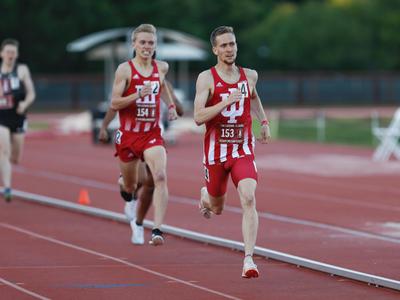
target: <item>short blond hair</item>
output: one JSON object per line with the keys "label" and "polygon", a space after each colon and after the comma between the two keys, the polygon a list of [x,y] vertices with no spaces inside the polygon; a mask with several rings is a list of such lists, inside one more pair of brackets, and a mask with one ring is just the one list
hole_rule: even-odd
{"label": "short blond hair", "polygon": [[19,42],[17,40],[9,38],[8,38],[4,40],[3,40],[0,47],[1,52],[5,46],[10,45],[15,46],[18,50],[19,46]]}
{"label": "short blond hair", "polygon": [[137,34],[143,32],[151,33],[155,35],[156,35],[156,29],[154,25],[150,24],[141,24],[132,31],[132,37],[131,35],[132,41],[135,41],[137,37]]}

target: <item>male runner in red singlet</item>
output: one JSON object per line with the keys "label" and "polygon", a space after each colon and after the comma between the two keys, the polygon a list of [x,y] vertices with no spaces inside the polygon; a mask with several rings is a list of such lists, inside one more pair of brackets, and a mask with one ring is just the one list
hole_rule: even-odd
{"label": "male runner in red singlet", "polygon": [[270,139],[270,129],[259,97],[256,90],[257,72],[253,70],[239,67],[235,63],[237,52],[237,47],[235,35],[232,27],[220,26],[213,31],[210,38],[213,52],[217,57],[217,65],[201,73],[198,77],[196,85],[196,93],[194,105],[194,117],[197,125],[206,124],[206,131],[204,141],[204,162],[206,186],[201,189],[200,209],[205,218],[210,218],[212,212],[217,215],[222,213],[223,208],[226,197],[227,181],[230,173],[239,195],[243,211],[242,230],[245,248],[245,254],[242,277],[246,278],[259,277],[259,271],[253,261],[252,257],[256,241],[258,225],[258,215],[256,209],[255,191],[257,184],[257,171],[254,159],[254,149],[255,143],[251,125],[252,121],[251,116],[251,110],[262,124],[261,131],[261,143],[267,143]]}
{"label": "male runner in red singlet", "polygon": [[[128,202],[125,202],[124,212],[129,221],[132,230],[131,241],[134,244],[139,245],[144,244],[144,233],[143,222],[152,202],[154,189],[154,183],[150,171],[145,162],[139,162],[138,173],[137,188],[133,193],[132,200]],[[107,143],[109,139],[108,131],[107,129],[109,125],[114,118],[117,112],[110,108],[109,108],[103,120],[98,136],[99,142]],[[176,111],[179,117],[183,116],[183,107],[177,98],[170,83],[165,78],[165,88],[162,89],[161,94],[161,99],[166,99],[172,97],[173,102],[176,106]],[[123,184],[122,177],[118,180]],[[123,197],[126,194],[122,193]]]}
{"label": "male runner in red singlet", "polygon": [[0,49],[1,62],[0,73],[0,178],[2,179],[4,187],[3,196],[6,201],[10,203],[12,196],[11,188],[12,164],[18,164],[21,159],[23,149],[26,127],[27,129],[26,114],[27,108],[33,103],[35,96],[35,92],[29,69],[27,65],[17,63],[19,45],[18,41],[11,39],[7,39],[2,42]]}
{"label": "male runner in red singlet", "polygon": [[[164,243],[161,228],[167,208],[168,196],[166,169],[166,153],[159,125],[160,111],[160,91],[164,83],[164,78],[168,71],[168,63],[152,59],[156,48],[156,30],[154,26],[149,24],[142,24],[135,29],[132,34],[132,44],[136,54],[133,59],[119,65],[115,75],[112,93],[111,108],[119,112],[120,127],[115,136],[116,154],[119,158],[119,163],[123,181],[123,190],[121,194],[127,202],[132,201],[132,193],[136,188],[138,180],[138,168],[140,160],[144,160],[150,169],[155,186],[153,199],[155,207],[154,224],[150,243],[156,246]],[[171,99],[166,99],[170,112],[170,120],[177,118],[175,107]]]}

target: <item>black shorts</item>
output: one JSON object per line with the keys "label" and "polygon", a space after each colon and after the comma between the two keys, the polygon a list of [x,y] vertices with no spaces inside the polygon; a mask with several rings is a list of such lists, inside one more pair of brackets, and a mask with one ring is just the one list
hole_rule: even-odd
{"label": "black shorts", "polygon": [[8,128],[12,134],[15,133],[25,133],[27,129],[27,123],[26,116],[24,115],[17,115],[19,116],[15,116],[12,118],[0,118],[0,126],[3,126]]}

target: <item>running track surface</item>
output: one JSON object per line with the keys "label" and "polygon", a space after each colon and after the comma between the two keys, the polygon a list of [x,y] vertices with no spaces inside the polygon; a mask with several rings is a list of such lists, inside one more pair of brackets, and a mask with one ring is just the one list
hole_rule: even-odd
{"label": "running track surface", "polygon": [[[22,203],[18,199],[9,206],[2,202],[1,215],[1,250],[1,278],[14,283],[22,282],[20,286],[50,298],[67,299],[73,295],[77,299],[100,298],[107,294],[104,298],[151,299],[157,295],[158,299],[217,299],[222,296],[180,283],[169,282],[165,277],[155,276],[110,258],[102,258],[100,263],[93,262],[107,255],[163,273],[230,296],[245,299],[317,299],[323,298],[374,299],[379,298],[392,299],[399,293],[303,269],[270,260],[256,259],[262,275],[258,280],[244,280],[240,278],[242,255],[222,248],[207,246],[169,236],[164,248],[138,247],[129,244],[129,228],[125,225],[32,204]],[[383,232],[382,224],[398,220],[400,191],[396,187],[399,175],[387,175],[332,178],[259,168],[260,181],[257,196],[257,205],[260,213],[259,246],[399,280],[399,240],[393,232]],[[120,212],[122,208],[115,183],[118,173],[116,160],[112,158],[112,148],[91,145],[88,135],[28,137],[23,165],[14,170],[14,186],[21,190],[76,202],[80,188],[88,188],[93,206]],[[238,199],[231,184],[228,192],[230,196],[224,214],[207,222],[199,216],[196,207],[199,190],[202,185],[201,138],[196,135],[184,135],[177,146],[169,148],[168,176],[171,195],[166,224],[231,239],[241,241],[240,225],[241,219]],[[283,142],[276,142],[267,146],[257,146],[257,156],[298,153],[336,153],[355,154],[366,157],[371,154],[371,150],[365,149]],[[100,253],[100,255],[91,254],[36,237],[32,238],[35,233]],[[23,299],[23,293],[3,283],[1,295],[17,295]]]}
{"label": "running track surface", "polygon": [[[240,263],[242,255],[237,252],[169,236],[168,242],[162,249],[149,246],[133,246],[128,242],[129,229],[122,224],[28,203],[17,201],[7,208],[2,203],[0,229],[2,242],[0,271],[2,278],[15,283],[20,287],[51,299],[297,299],[321,299],[322,294],[327,299],[349,298],[354,299],[375,299],[381,297],[388,299],[396,299],[396,292],[372,287],[338,278],[333,278],[326,274],[311,271],[271,260],[256,258],[257,263],[263,272],[262,277],[256,280],[245,280],[240,278]],[[31,299],[21,292],[4,285],[0,287],[2,299]]]}

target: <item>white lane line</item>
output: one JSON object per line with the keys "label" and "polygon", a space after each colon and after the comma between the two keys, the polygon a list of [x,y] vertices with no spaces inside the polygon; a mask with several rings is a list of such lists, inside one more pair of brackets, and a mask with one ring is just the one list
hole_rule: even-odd
{"label": "white lane line", "polygon": [[26,174],[30,176],[34,176],[63,182],[67,182],[80,185],[84,185],[90,187],[111,191],[118,191],[117,180],[115,184],[110,184],[98,181],[70,175],[66,175],[54,172],[46,171],[31,170],[20,166],[16,166],[13,170],[22,174]]}
{"label": "white lane line", "polygon": [[[269,249],[256,246],[254,253],[260,256],[272,258],[277,260],[323,272],[337,275],[376,285],[390,288],[400,290],[400,282],[393,279],[377,276],[372,274],[364,273],[316,261]],[[35,202],[60,208],[65,208],[70,210],[88,214],[102,218],[118,221],[124,223],[128,223],[125,215],[102,209],[80,205],[67,201],[19,191],[14,192],[25,200]],[[244,244],[240,242],[196,232],[164,224],[163,227],[164,232],[173,235],[191,240],[198,241],[202,243],[210,244],[244,252]],[[147,228],[153,228],[153,223],[144,219],[144,226]]]}
{"label": "white lane line", "polygon": [[118,264],[115,264],[111,265],[63,265],[55,266],[51,265],[33,266],[11,266],[1,267],[0,265],[0,270],[16,270],[21,269],[25,270],[30,269],[70,269],[79,268],[77,269],[86,268],[121,268],[125,267]]}
{"label": "white lane line", "polygon": [[[275,193],[281,197],[283,196],[287,196],[295,198],[302,198],[306,200],[311,200],[332,203],[339,203],[342,205],[350,206],[354,206],[358,208],[370,208],[385,211],[400,211],[400,207],[397,207],[394,205],[377,204],[368,202],[361,201],[349,198],[330,196],[323,195],[319,194],[308,193],[297,191],[292,191],[269,187],[263,187],[261,186],[256,188],[259,190],[262,190],[266,192],[271,192]],[[377,201],[380,199],[376,199]]]}
{"label": "white lane line", "polygon": [[[283,172],[274,172],[274,181],[283,182],[281,181],[287,182],[306,183],[315,185],[340,188],[341,189],[345,189],[353,191],[355,188],[359,190],[368,192],[381,193],[383,189],[386,192],[391,193],[395,195],[400,195],[400,189],[393,188],[393,185],[387,184],[387,186],[382,186],[382,184],[375,184],[374,182],[365,184],[361,182],[354,183],[353,181],[348,178],[334,178],[315,176],[301,176],[302,174],[287,172],[281,171]],[[183,169],[187,169],[192,167],[189,163],[189,165],[184,161],[175,161],[171,162],[168,164],[174,164],[175,167],[180,167]],[[190,173],[184,172],[174,174],[176,177],[185,179],[192,178],[198,178],[198,176]],[[357,180],[361,180],[365,179],[365,176],[356,176]],[[265,174],[270,174],[267,170]],[[265,175],[267,179],[269,175]],[[400,177],[397,174],[396,178]],[[378,176],[373,176],[374,179]]]}
{"label": "white lane line", "polygon": [[[291,191],[270,187],[264,187],[260,185],[256,188],[263,191],[275,193],[281,197],[283,196],[287,196],[295,198],[302,198],[306,200],[312,200],[333,203],[339,203],[342,205],[376,209],[393,212],[394,211],[400,211],[400,208],[393,205],[387,205],[365,202],[349,198],[337,197],[304,192],[296,191]],[[97,181],[70,175],[65,175],[53,172],[45,171],[35,171],[22,167],[14,168],[17,172],[31,176],[35,176],[59,181],[72,183],[110,191],[118,191],[117,185]]]}
{"label": "white lane line", "polygon": [[[281,222],[312,227],[322,229],[326,229],[343,233],[350,235],[359,237],[376,239],[384,241],[389,242],[400,244],[400,239],[392,237],[375,234],[367,232],[359,231],[342,227],[326,224],[317,222],[304,220],[283,216],[273,214],[269,213],[259,212],[258,215],[263,218]],[[194,206],[198,207],[198,200],[191,199],[184,197],[175,196],[171,196],[173,201],[173,202],[185,204]],[[242,214],[242,209],[240,208],[226,205],[224,208],[225,211],[228,211],[233,213]]]}
{"label": "white lane line", "polygon": [[[289,223],[323,229],[328,229],[351,235],[378,239],[389,242],[400,243],[400,239],[390,237],[346,228],[317,222],[288,217],[269,213],[259,212],[259,217],[285,223]],[[115,192],[119,191],[117,185],[96,181],[74,176],[44,171],[32,171],[19,167],[18,170],[25,174],[34,175],[53,180],[72,183],[109,191]],[[349,205],[353,202],[357,202],[357,206],[369,207],[374,209],[378,209],[386,211],[400,211],[400,208],[390,206],[367,203],[352,200],[333,197],[313,195],[313,194],[288,191],[284,191],[272,188],[264,188],[260,186],[259,189],[271,192],[271,191],[293,197],[302,197],[307,200],[311,199],[320,200],[327,202],[333,202],[345,205]],[[170,200],[173,202],[198,206],[198,200],[190,198],[170,195]],[[229,211],[235,213],[242,214],[241,208],[227,205],[223,207],[225,211]]]}
{"label": "white lane line", "polygon": [[51,299],[38,294],[26,289],[19,286],[9,281],[5,280],[5,279],[0,277],[0,282],[15,289],[20,291],[33,297],[37,299],[45,300],[49,300]]}
{"label": "white lane line", "polygon": [[[300,225],[322,229],[327,229],[347,234],[354,236],[370,238],[400,244],[400,239],[393,237],[347,228],[311,221],[262,212],[259,212],[259,217],[276,221],[277,222],[287,223]],[[38,171],[36,174],[26,170],[26,174],[43,177],[48,179],[77,184],[81,186],[84,185],[98,189],[115,192],[119,191],[116,185],[97,181],[95,180],[90,180],[79,177],[44,171]],[[321,197],[328,198],[327,201],[336,202],[342,204],[349,205],[348,200],[334,197],[319,196],[308,194],[301,194],[296,192],[286,191],[278,191],[281,193],[285,193],[289,196],[298,197],[303,197],[307,199],[314,198],[318,201]],[[172,202],[198,206],[198,200],[190,198],[170,195],[170,201]],[[379,209],[387,211],[400,210],[399,208],[359,202],[360,205],[368,206],[375,209]],[[242,209],[234,206],[225,205],[223,210],[242,215]],[[267,188],[266,191],[275,191],[271,188]],[[261,186],[258,188],[264,190]]]}
{"label": "white lane line", "polygon": [[[92,250],[83,247],[46,236],[6,223],[0,223],[0,226],[34,237],[56,244],[90,254],[108,259],[134,268],[151,274],[183,284],[212,294],[220,296],[225,298],[230,299],[240,300],[241,299],[218,291],[214,290],[198,285],[192,283],[178,278],[143,267],[120,259],[115,257]],[[42,299],[47,299],[46,297]]]}
{"label": "white lane line", "polygon": [[[257,188],[258,191],[263,191],[269,193],[275,193],[279,198],[286,197],[292,197],[295,199],[302,198],[306,200],[312,200],[330,203],[339,203],[343,205],[360,208],[368,208],[377,209],[385,211],[400,211],[400,207],[396,207],[395,203],[386,205],[384,204],[370,203],[372,201],[360,201],[353,198],[343,197],[327,196],[327,195],[315,192],[312,193],[294,190],[283,189],[267,185],[266,186],[258,185]],[[181,173],[168,176],[178,180],[191,181],[189,178],[191,174]],[[379,192],[385,191],[386,192],[390,190],[382,187]],[[381,195],[376,195],[377,201],[381,198]],[[315,186],[319,186],[317,179],[315,183],[314,181]],[[398,195],[400,195],[400,188],[397,192]],[[364,192],[368,192],[367,188]]]}
{"label": "white lane line", "polygon": [[[277,171],[274,175],[274,179],[276,179],[287,182],[288,180],[292,182],[294,181],[307,183],[312,184],[324,185],[343,189],[344,188],[353,192],[354,188],[367,192],[381,193],[383,189],[386,192],[392,193],[396,195],[400,195],[400,189],[393,188],[393,186],[383,186],[379,184],[375,185],[374,183],[360,184],[362,183],[353,183],[355,181],[344,178],[340,181],[336,178],[324,178],[308,176],[299,176],[299,174],[295,174],[288,172],[281,173]],[[359,176],[363,179],[365,177]],[[375,178],[378,176],[372,176]],[[291,177],[290,179],[287,177]]]}
{"label": "white lane line", "polygon": [[[364,238],[377,239],[382,241],[400,244],[400,240],[399,238],[362,231],[342,227],[333,225],[300,219],[289,217],[268,213],[263,212],[259,212],[259,217],[262,218],[272,220],[278,222],[294,224],[299,225],[321,229],[334,231],[350,235]],[[194,206],[198,206],[198,200],[185,197],[175,196],[170,196],[170,201],[176,203]],[[237,207],[226,205],[223,210],[233,213],[242,215],[242,209]],[[34,194],[24,192],[15,190],[15,195],[23,197],[29,197]],[[42,196],[42,197],[51,199],[51,197]]]}

